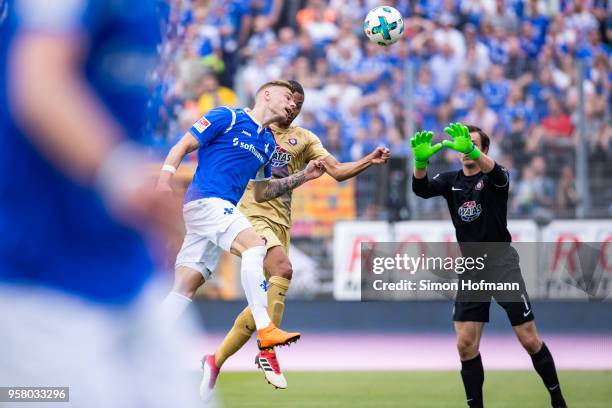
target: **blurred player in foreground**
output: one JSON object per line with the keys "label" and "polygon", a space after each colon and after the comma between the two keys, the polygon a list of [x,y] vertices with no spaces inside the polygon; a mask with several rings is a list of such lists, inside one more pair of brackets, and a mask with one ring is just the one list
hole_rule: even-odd
{"label": "blurred player in foreground", "polygon": [[132,3],[97,0],[17,0],[8,2],[8,18],[0,25],[0,192],[0,328],[0,386],[70,386],[70,401],[57,406],[100,407],[201,407],[197,394],[190,392],[189,370],[181,370],[183,346],[152,310],[159,303],[151,284],[155,267],[146,241],[155,241],[156,235],[174,224],[172,202],[160,200],[146,176],[146,164],[136,140],[144,126],[147,92],[146,75],[155,64],[159,29],[154,0]]}
{"label": "blurred player in foreground", "polygon": [[[415,161],[412,186],[415,193],[424,199],[442,195],[447,202],[459,244],[468,242],[483,243],[511,243],[511,236],[507,228],[507,204],[510,178],[507,171],[487,155],[490,143],[488,135],[479,128],[455,123],[444,130],[453,138],[431,146],[433,132],[417,132],[411,141]],[[510,245],[504,246],[504,251],[492,261],[495,275],[511,277],[513,281],[520,283],[522,300],[502,300],[493,295],[506,312],[518,340],[530,355],[535,369],[542,379],[550,394],[552,408],[565,408],[566,404],[562,395],[553,358],[546,345],[538,335],[532,310],[520,271],[518,255]],[[485,323],[489,321],[490,295],[487,302],[467,300],[458,293],[455,303],[453,317],[457,339],[457,345],[462,365],[461,374],[466,392],[468,407],[483,407],[482,387],[484,382],[484,372],[479,349],[479,345]],[[460,152],[462,170],[438,174],[430,180],[427,175],[428,159],[444,147]]]}
{"label": "blurred player in foreground", "polygon": [[[285,298],[292,275],[292,267],[287,255],[289,248],[291,221],[291,189],[286,190],[284,194],[275,199],[262,203],[257,200],[257,184],[250,184],[240,202],[240,211],[246,215],[258,234],[264,238],[267,251],[264,260],[264,267],[268,274],[268,312],[274,324],[280,324],[283,315]],[[289,115],[271,126],[277,145],[271,159],[272,176],[281,181],[283,177],[294,177],[309,161],[320,160],[324,163],[326,172],[339,181],[352,178],[373,165],[386,163],[389,157],[389,149],[380,147],[358,161],[347,163],[340,163],[325,149],[316,135],[306,129],[290,125],[299,114],[304,100],[304,90],[297,81],[289,81],[293,88],[293,97],[297,105]],[[232,328],[214,354],[203,357],[204,376],[199,391],[204,394],[213,389],[222,364],[249,340],[255,329],[254,320],[250,310],[246,308],[237,317]],[[287,383],[281,370],[274,350],[260,351],[256,358],[256,364],[264,373],[269,383],[277,388],[287,388]]]}
{"label": "blurred player in foreground", "polygon": [[197,121],[169,153],[165,161],[158,183],[158,192],[171,192],[171,178],[185,155],[198,149],[198,168],[185,196],[184,214],[186,233],[181,250],[177,256],[174,287],[162,305],[166,314],[172,319],[178,318],[191,302],[196,291],[215,270],[222,250],[242,256],[241,271],[241,281],[258,331],[257,342],[261,350],[295,341],[300,338],[300,333],[289,333],[277,328],[268,315],[267,286],[263,271],[263,266],[266,249],[264,241],[236,206],[249,181],[254,179],[254,197],[259,202],[275,198],[311,179],[319,177],[325,172],[322,163],[314,161],[304,170],[280,180],[270,180],[272,168],[270,160],[275,149],[274,137],[267,126],[274,122],[287,120],[295,108],[291,85],[285,81],[271,81],[261,86],[257,93],[253,110],[218,107],[210,111]]}

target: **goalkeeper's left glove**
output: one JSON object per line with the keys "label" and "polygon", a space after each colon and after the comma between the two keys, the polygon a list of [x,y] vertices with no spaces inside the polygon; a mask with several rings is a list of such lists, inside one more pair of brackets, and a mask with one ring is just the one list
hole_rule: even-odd
{"label": "goalkeeper's left glove", "polygon": [[481,154],[481,152],[478,147],[474,145],[469,134],[468,128],[464,125],[460,123],[452,123],[443,130],[452,137],[453,141],[445,140],[442,142],[443,146],[467,155],[471,160],[475,160],[479,158]]}

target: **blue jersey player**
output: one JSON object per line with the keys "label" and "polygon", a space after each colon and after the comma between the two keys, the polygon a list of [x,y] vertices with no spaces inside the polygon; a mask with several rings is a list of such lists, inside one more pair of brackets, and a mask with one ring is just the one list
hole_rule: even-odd
{"label": "blue jersey player", "polygon": [[[150,311],[156,304],[149,289],[154,267],[141,226],[161,226],[170,210],[146,181],[145,164],[135,141],[143,128],[148,94],[146,73],[154,67],[159,27],[155,0],[143,0],[136,3],[126,0],[10,0],[1,2],[0,29],[0,273],[0,314],[2,361],[0,384],[7,386],[71,386],[70,401],[74,406],[103,407],[145,406],[149,407],[194,406],[189,392],[185,392],[184,378],[177,370],[176,348],[166,343],[176,341]],[[149,362],[149,355],[156,355],[155,370]]]}
{"label": "blue jersey player", "polygon": [[190,303],[196,291],[215,269],[222,249],[242,256],[241,281],[258,330],[258,347],[265,349],[295,341],[300,337],[299,333],[287,333],[275,327],[268,316],[266,286],[263,271],[263,260],[266,253],[265,244],[245,216],[241,214],[236,206],[250,180],[254,180],[255,199],[260,202],[280,196],[307,181],[323,174],[325,167],[318,161],[313,161],[302,171],[284,179],[272,180],[270,159],[275,148],[274,137],[268,125],[288,117],[296,107],[291,85],[284,81],[272,81],[263,85],[257,92],[253,110],[222,107],[213,109],[200,118],[171,150],[166,159],[158,183],[158,191],[172,191],[170,184],[171,178],[185,155],[198,149],[198,167],[186,194],[183,212],[186,228],[186,235],[176,263],[174,288],[163,303],[166,314],[172,318],[179,316]]}

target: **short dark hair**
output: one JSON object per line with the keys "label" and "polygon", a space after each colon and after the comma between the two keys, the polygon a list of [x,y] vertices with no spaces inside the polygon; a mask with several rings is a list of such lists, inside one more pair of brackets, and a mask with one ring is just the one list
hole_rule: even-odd
{"label": "short dark hair", "polygon": [[294,80],[288,80],[287,82],[292,86],[293,90],[293,92],[298,93],[303,96],[304,96],[304,91],[303,87],[298,81]]}
{"label": "short dark hair", "polygon": [[490,144],[490,137],[480,128],[476,126],[472,125],[467,125],[468,130],[470,133],[477,132],[480,136],[482,151],[487,152],[489,148]]}

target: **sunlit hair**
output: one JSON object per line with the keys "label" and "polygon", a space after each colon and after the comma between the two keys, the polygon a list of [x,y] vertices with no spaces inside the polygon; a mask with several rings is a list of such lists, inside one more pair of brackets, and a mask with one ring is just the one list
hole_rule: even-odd
{"label": "sunlit hair", "polygon": [[294,89],[290,83],[290,82],[282,80],[273,80],[265,83],[257,90],[256,95],[260,94],[262,91],[268,88],[273,87],[284,87],[288,89],[293,93]]}

